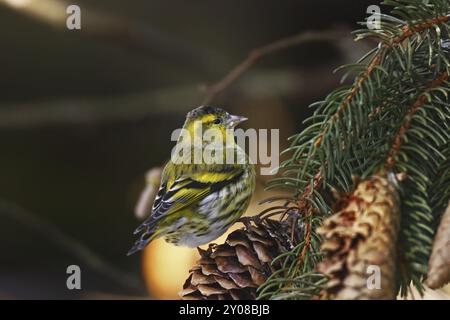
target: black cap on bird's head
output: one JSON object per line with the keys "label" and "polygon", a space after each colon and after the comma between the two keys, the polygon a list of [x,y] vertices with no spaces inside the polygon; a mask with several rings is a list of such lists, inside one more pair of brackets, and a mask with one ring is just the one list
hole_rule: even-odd
{"label": "black cap on bird's head", "polygon": [[197,121],[208,122],[214,125],[223,125],[229,128],[234,128],[238,124],[248,119],[246,117],[238,116],[229,114],[228,112],[221,108],[212,106],[201,106],[191,111],[187,115],[187,122],[199,120]]}
{"label": "black cap on bird's head", "polygon": [[187,114],[187,118],[196,119],[201,117],[205,115],[224,115],[228,113],[223,109],[218,107],[217,107],[205,105],[206,106],[201,106],[194,109]]}

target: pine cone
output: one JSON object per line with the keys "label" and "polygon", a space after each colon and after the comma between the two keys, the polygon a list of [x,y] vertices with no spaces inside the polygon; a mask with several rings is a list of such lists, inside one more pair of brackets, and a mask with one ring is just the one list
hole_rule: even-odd
{"label": "pine cone", "polygon": [[[293,244],[290,238],[291,230],[289,221],[281,222],[269,219],[262,220],[247,220],[245,228],[237,230],[231,233],[224,244],[218,245],[210,245],[209,250],[199,250],[201,258],[194,267],[190,270],[190,274],[184,285],[183,290],[179,293],[182,299],[197,300],[203,299],[212,300],[248,300],[256,298],[256,289],[276,270],[282,265],[270,265],[274,258],[281,254],[293,248]],[[297,231],[294,235],[294,242],[298,240]]]}
{"label": "pine cone", "polygon": [[434,241],[432,253],[429,262],[429,267],[426,285],[433,289],[437,289],[443,286],[450,281],[450,202],[441,220],[437,234]]}
{"label": "pine cone", "polygon": [[[318,233],[322,235],[324,239],[321,248],[325,258],[318,266],[318,270],[330,278],[320,298],[337,299],[394,299],[396,295],[395,278],[396,244],[399,227],[400,214],[398,193],[392,183],[382,176],[375,176],[359,184],[354,192],[341,202],[338,212],[324,221],[323,225],[318,229]],[[380,289],[369,288],[368,279],[373,275],[370,266],[378,267],[380,271]]]}

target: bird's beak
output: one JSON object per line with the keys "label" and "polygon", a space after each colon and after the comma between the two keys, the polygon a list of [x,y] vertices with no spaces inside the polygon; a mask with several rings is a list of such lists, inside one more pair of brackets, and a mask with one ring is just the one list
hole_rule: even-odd
{"label": "bird's beak", "polygon": [[233,128],[237,126],[238,124],[247,120],[248,120],[248,118],[241,116],[234,115],[230,115],[228,121],[227,120],[227,125],[229,128]]}

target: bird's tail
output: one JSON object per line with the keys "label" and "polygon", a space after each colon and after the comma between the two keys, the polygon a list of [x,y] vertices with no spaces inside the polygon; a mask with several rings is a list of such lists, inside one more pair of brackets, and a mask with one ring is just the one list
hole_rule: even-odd
{"label": "bird's tail", "polygon": [[129,256],[145,248],[145,246],[155,239],[161,234],[161,230],[156,230],[153,228],[147,228],[143,234],[140,237],[134,244],[130,250],[128,251],[127,256]]}

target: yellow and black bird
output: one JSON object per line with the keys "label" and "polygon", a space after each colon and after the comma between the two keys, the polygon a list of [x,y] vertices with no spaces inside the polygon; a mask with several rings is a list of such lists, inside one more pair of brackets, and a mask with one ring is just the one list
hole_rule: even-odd
{"label": "yellow and black bird", "polygon": [[[140,238],[135,243],[128,253],[130,255],[142,249],[151,241],[160,237],[165,237],[166,241],[180,246],[195,247],[211,242],[226,232],[229,227],[240,218],[249,205],[255,186],[255,170],[244,150],[235,142],[234,129],[240,122],[248,120],[244,117],[232,115],[220,108],[208,106],[201,106],[188,113],[183,129],[193,138],[187,140],[185,135],[181,135],[177,142],[177,147],[190,142],[192,152],[186,152],[181,155],[175,152],[170,161],[166,165],[162,173],[160,188],[154,203],[151,216],[136,229],[135,234],[140,234]],[[197,149],[211,148],[211,141],[205,141],[203,134],[210,129],[219,132],[220,136],[214,145],[214,150],[202,153],[201,161],[194,159]],[[223,155],[222,162],[212,160],[217,159],[216,155]],[[201,141],[200,146],[192,141]],[[203,130],[198,130],[199,124]],[[226,157],[231,154],[231,158]]]}

